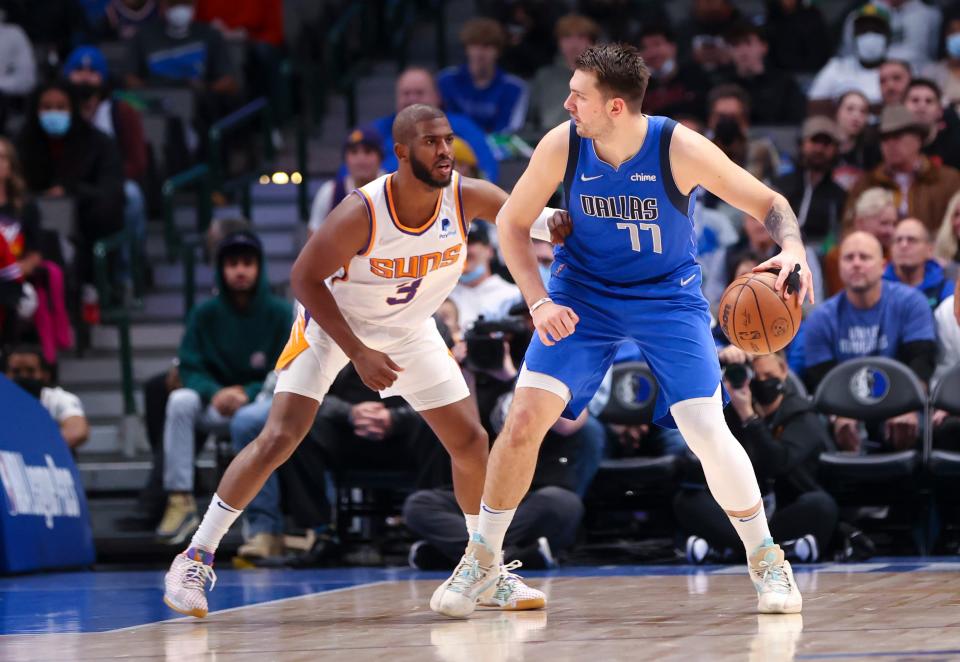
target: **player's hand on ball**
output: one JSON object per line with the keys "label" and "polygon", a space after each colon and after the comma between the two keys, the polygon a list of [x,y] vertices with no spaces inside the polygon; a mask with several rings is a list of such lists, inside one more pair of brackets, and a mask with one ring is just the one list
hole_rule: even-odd
{"label": "player's hand on ball", "polygon": [[564,210],[557,210],[547,221],[547,227],[550,231],[551,243],[555,245],[563,244],[565,239],[572,233],[573,226],[568,212]]}
{"label": "player's hand on ball", "polygon": [[374,391],[381,391],[389,387],[396,381],[399,372],[404,370],[385,353],[365,347],[362,351],[357,354],[352,360],[357,372],[364,384]]}
{"label": "player's hand on ball", "polygon": [[576,325],[579,321],[579,317],[571,308],[553,303],[546,303],[535,310],[532,314],[533,322],[541,341],[548,346],[552,346],[558,341],[574,333]]}
{"label": "player's hand on ball", "polygon": [[815,303],[811,272],[806,259],[805,250],[790,248],[782,251],[778,254],[754,268],[752,272],[759,272],[780,270],[775,285],[776,292],[785,299],[799,290],[798,302],[801,306],[808,293],[811,305]]}

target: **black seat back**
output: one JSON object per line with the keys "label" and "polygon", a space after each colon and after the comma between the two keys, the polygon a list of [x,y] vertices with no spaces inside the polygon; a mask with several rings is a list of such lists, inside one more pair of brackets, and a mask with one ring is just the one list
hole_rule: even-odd
{"label": "black seat back", "polygon": [[934,389],[931,398],[931,407],[935,409],[941,409],[946,411],[952,415],[960,416],[960,363],[945,373]]}
{"label": "black seat back", "polygon": [[599,416],[602,421],[615,424],[638,425],[652,422],[658,391],[658,384],[648,366],[644,362],[632,361],[614,365],[612,369],[612,378],[610,399]]}
{"label": "black seat back", "polygon": [[869,421],[882,421],[912,411],[925,410],[927,402],[923,386],[912,370],[900,362],[884,357],[863,357],[844,362],[830,370],[817,388],[814,400],[815,408],[822,413]]}

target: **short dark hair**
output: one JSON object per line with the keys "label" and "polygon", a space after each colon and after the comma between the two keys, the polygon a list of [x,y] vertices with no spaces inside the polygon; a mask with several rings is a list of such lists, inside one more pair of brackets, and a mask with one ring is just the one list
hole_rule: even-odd
{"label": "short dark hair", "polygon": [[460,39],[463,46],[478,45],[495,47],[498,51],[502,51],[506,44],[506,36],[503,26],[497,21],[490,18],[481,17],[468,20],[463,26],[460,32]]}
{"label": "short dark hair", "polygon": [[650,76],[650,72],[635,46],[622,43],[606,43],[592,46],[583,52],[577,59],[576,70],[592,73],[597,77],[597,86],[605,94],[621,97],[626,101],[628,109],[633,113],[639,113]]}
{"label": "short dark hair", "polygon": [[438,108],[425,104],[413,104],[397,113],[392,126],[392,135],[394,143],[408,145],[417,138],[416,123],[438,119],[446,119],[445,113]]}
{"label": "short dark hair", "polygon": [[763,42],[768,42],[765,32],[763,28],[747,21],[738,21],[731,26],[726,32],[724,36],[725,41],[730,45],[736,45],[748,40],[750,36],[755,36]]}
{"label": "short dark hair", "polygon": [[722,84],[716,86],[710,90],[707,99],[707,109],[708,113],[712,112],[713,107],[719,99],[731,98],[735,98],[740,102],[743,107],[745,114],[749,117],[751,110],[751,103],[750,96],[743,87],[735,84]]}
{"label": "short dark hair", "polygon": [[902,59],[896,58],[888,58],[879,64],[882,66],[891,64],[898,65],[905,69],[908,75],[912,77],[912,69],[911,64],[907,61]]}
{"label": "short dark hair", "polygon": [[938,84],[929,78],[912,78],[907,87],[907,92],[916,87],[924,87],[933,91],[937,99],[942,99],[942,91]]}
{"label": "short dark hair", "polygon": [[37,345],[28,344],[17,346],[10,350],[4,358],[3,365],[4,372],[7,369],[10,357],[16,354],[34,355],[38,358],[39,364],[42,370],[49,373],[51,372],[51,366],[45,358],[41,347]]}
{"label": "short dark hair", "polygon": [[642,48],[642,43],[645,38],[658,36],[662,37],[667,41],[676,44],[676,38],[670,26],[665,23],[652,22],[642,27],[637,36],[637,42]]}

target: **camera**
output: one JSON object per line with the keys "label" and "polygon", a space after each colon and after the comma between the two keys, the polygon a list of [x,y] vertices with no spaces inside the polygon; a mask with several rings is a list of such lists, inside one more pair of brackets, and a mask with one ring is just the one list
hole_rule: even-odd
{"label": "camera", "polygon": [[733,363],[723,366],[723,375],[733,389],[741,389],[746,383],[752,379],[753,375],[752,369],[746,364],[742,363]]}
{"label": "camera", "polygon": [[523,318],[509,317],[496,320],[487,320],[481,315],[474,324],[466,333],[464,338],[467,346],[467,357],[470,367],[479,370],[495,371],[503,367],[505,352],[504,341],[509,345],[511,357],[517,367],[522,359],[531,336],[531,332]]}

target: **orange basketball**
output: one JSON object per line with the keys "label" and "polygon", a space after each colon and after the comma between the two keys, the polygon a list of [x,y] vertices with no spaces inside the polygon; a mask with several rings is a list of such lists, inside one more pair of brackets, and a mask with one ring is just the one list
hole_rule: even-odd
{"label": "orange basketball", "polygon": [[769,354],[783,349],[797,335],[802,315],[801,307],[795,293],[785,300],[773,289],[778,275],[768,272],[745,274],[733,281],[726,289],[720,301],[718,312],[720,327],[732,344],[751,354]]}

